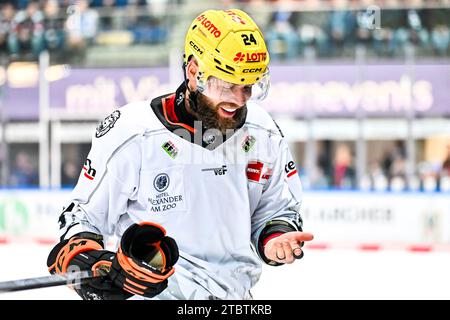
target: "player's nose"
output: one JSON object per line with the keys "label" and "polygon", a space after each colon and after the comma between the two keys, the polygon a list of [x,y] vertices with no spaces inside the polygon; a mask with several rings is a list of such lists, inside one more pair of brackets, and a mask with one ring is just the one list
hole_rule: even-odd
{"label": "player's nose", "polygon": [[251,94],[251,91],[249,92],[248,88],[247,88],[243,86],[242,87],[235,91],[234,95],[235,103],[240,107],[244,106],[250,98]]}

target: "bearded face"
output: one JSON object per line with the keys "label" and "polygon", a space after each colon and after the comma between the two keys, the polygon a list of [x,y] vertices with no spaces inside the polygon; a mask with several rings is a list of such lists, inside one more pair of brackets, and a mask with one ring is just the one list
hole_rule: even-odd
{"label": "bearded face", "polygon": [[211,99],[200,93],[197,95],[197,115],[199,120],[202,121],[203,127],[207,129],[217,129],[224,134],[228,130],[232,130],[237,128],[237,126],[243,122],[247,113],[247,105],[241,106],[234,103],[226,102],[215,102]]}

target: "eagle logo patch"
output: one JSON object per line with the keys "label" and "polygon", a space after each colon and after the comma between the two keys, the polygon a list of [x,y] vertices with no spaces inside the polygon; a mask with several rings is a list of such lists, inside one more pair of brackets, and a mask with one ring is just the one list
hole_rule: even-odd
{"label": "eagle logo patch", "polygon": [[117,121],[120,117],[120,115],[121,115],[119,110],[116,110],[113,112],[100,123],[97,127],[95,136],[98,138],[102,137],[112,129]]}

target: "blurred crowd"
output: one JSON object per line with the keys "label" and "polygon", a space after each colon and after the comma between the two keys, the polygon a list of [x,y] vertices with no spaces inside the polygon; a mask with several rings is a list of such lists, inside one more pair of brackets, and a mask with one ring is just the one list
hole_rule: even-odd
{"label": "blurred crowd", "polygon": [[[121,43],[125,42],[151,44],[162,43],[167,40],[168,31],[161,22],[159,17],[164,10],[164,6],[176,1],[167,0],[159,1],[132,0],[8,0],[0,0],[0,52],[12,60],[23,59],[37,59],[41,51],[48,50],[53,54],[68,58],[83,54],[86,48],[97,43]],[[121,31],[108,36],[107,32],[112,30]]]}
{"label": "blurred crowd", "polygon": [[355,189],[377,191],[403,191],[407,190],[432,192],[437,191],[450,192],[450,142],[446,147],[446,154],[443,161],[417,160],[415,172],[409,177],[406,151],[404,141],[386,142],[382,144],[382,152],[379,157],[368,151],[368,161],[367,170],[358,182],[357,177],[354,143],[324,141],[325,147],[320,154],[315,171],[309,176],[305,177],[309,183],[309,187],[313,189],[332,189],[355,190]]}
{"label": "blurred crowd", "polygon": [[[39,149],[37,144],[16,144],[10,145],[8,160],[10,168],[6,178],[2,177],[3,172],[0,170],[0,183],[7,187],[19,188],[38,187],[40,183],[39,176]],[[88,154],[90,148],[90,144],[68,144],[62,146],[61,173],[61,187],[73,187],[77,182],[84,162]],[[4,161],[0,156],[0,168],[1,168]]]}
{"label": "blurred crowd", "polygon": [[[304,53],[305,48],[314,48],[319,57],[354,55],[355,47],[365,48],[371,55],[393,57],[398,56],[405,57],[407,47],[414,47],[419,55],[445,56],[449,55],[450,31],[450,7],[448,1],[396,0],[372,1],[337,0],[323,1],[301,1],[279,0],[272,2],[275,8],[266,31],[267,41],[274,58],[294,59]],[[294,12],[291,8],[298,8],[302,2],[308,10]],[[306,7],[306,3],[315,4]]]}
{"label": "blurred crowd", "polygon": [[[436,192],[434,191],[450,192],[450,141],[448,142],[443,160],[435,161],[417,159],[415,172],[412,177],[408,177],[407,158],[404,141],[387,141],[379,143],[380,151],[377,156],[368,150],[366,173],[358,180],[356,171],[355,142],[318,141],[321,146],[314,172],[307,173],[298,154],[296,160],[300,175],[305,189],[320,190],[356,190],[379,191],[391,191],[396,192],[409,190],[413,191]],[[6,183],[7,187],[39,187],[39,153],[37,145],[26,144],[21,146],[16,144],[10,151],[10,170]],[[73,187],[78,180],[83,163],[90,149],[90,144],[67,144],[62,146],[61,181],[61,187]]]}
{"label": "blurred crowd", "polygon": [[[446,0],[381,0],[377,1],[355,0],[220,0],[208,2],[211,7],[239,7],[248,11],[262,27],[271,53],[274,60],[289,60],[296,59],[304,55],[307,49],[313,49],[317,57],[353,56],[356,47],[365,48],[369,53],[378,56],[403,56],[406,47],[417,48],[418,55],[448,56],[450,39],[450,1]],[[74,57],[78,54],[82,54],[87,47],[93,45],[124,45],[145,44],[150,45],[167,43],[171,34],[175,32],[175,23],[171,23],[180,13],[170,9],[186,3],[196,5],[195,1],[183,0],[4,0],[0,0],[0,52],[13,59],[22,58],[36,58],[41,51],[46,49],[62,56],[66,53],[70,53],[66,58]]]}

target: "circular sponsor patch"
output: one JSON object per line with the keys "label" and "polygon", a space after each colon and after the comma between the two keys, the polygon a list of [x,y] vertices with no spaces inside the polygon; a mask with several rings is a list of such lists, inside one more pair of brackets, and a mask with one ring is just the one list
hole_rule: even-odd
{"label": "circular sponsor patch", "polygon": [[165,173],[161,173],[156,176],[153,183],[154,187],[158,192],[162,192],[166,190],[168,188],[170,181],[170,180],[169,176]]}
{"label": "circular sponsor patch", "polygon": [[97,137],[95,138],[99,138],[105,135],[109,130],[113,128],[115,124],[120,117],[120,110],[116,110],[113,112],[100,123],[97,127],[95,136]]}

